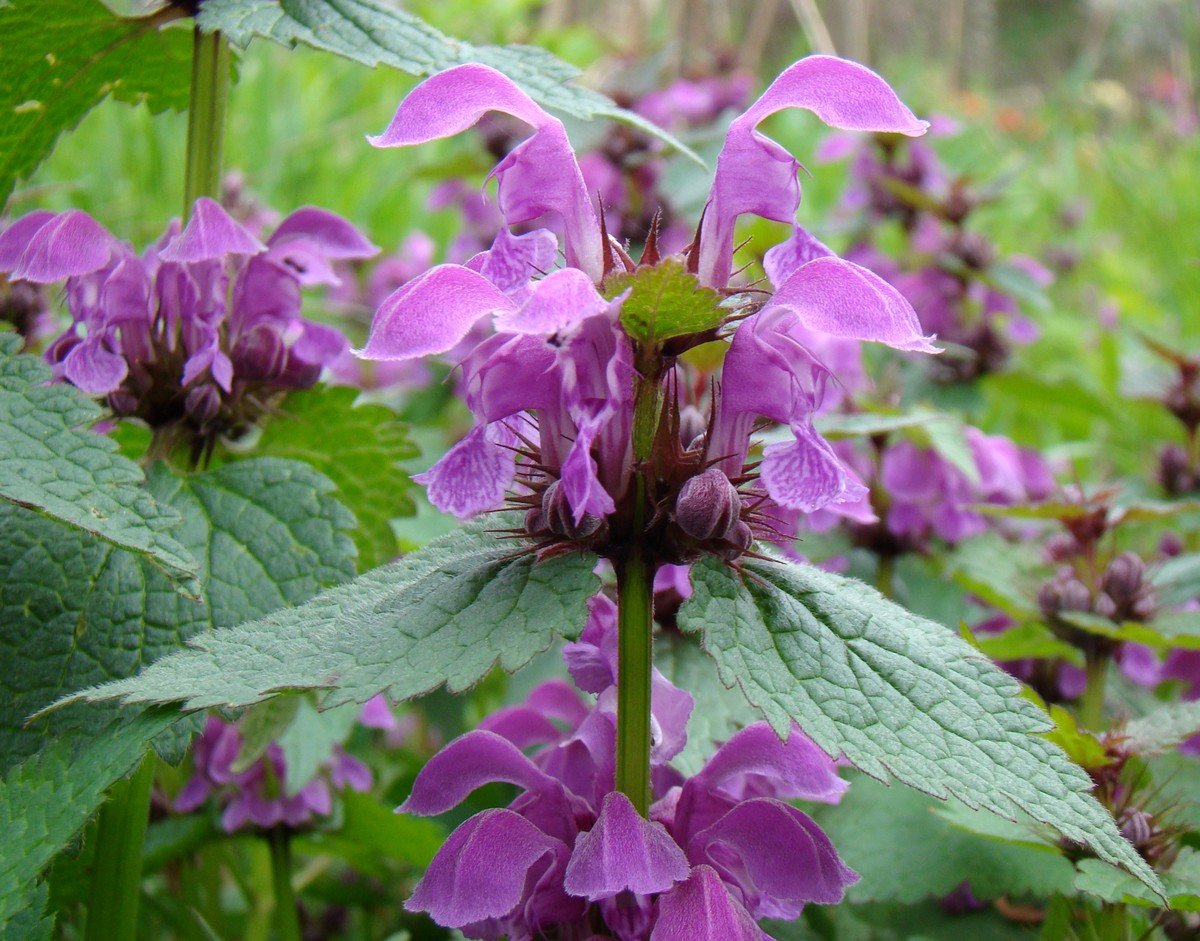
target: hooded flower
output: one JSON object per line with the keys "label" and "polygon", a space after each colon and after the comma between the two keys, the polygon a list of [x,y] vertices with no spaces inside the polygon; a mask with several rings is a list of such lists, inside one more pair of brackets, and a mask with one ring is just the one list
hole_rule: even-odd
{"label": "hooded flower", "polygon": [[[532,130],[495,168],[499,209],[510,227],[550,220],[561,230],[565,267],[554,269],[557,241],[543,228],[516,237],[503,229],[490,250],[462,265],[441,265],[400,288],[379,307],[362,356],[391,362],[447,353],[465,340],[479,322],[490,322],[493,332],[462,357],[463,388],[478,425],[421,479],[435,506],[464,517],[500,506],[507,496],[528,510],[526,529],[531,535],[590,541],[597,547],[629,526],[634,377],[649,372],[669,390],[687,385],[671,378],[674,367],[628,335],[620,317],[629,290],[611,286],[613,275],[636,279],[641,270],[670,260],[717,294],[730,295],[734,224],[747,212],[792,223],[800,200],[794,158],[755,129],[768,115],[787,108],[807,108],[833,126],[919,135],[924,128],[879,76],[854,63],[816,55],[787,69],[729,129],[697,237],[681,259],[662,259],[652,236],[639,265],[606,233],[562,126],[500,73],[481,65],[460,66],[429,78],[408,95],[385,132],[371,141],[378,146],[411,145],[458,133],[490,111],[502,111]],[[836,256],[797,227],[791,240],[769,256],[774,293],[739,309],[739,323],[701,434],[658,456],[649,496],[658,505],[673,505],[688,479],[718,465],[733,487],[756,486],[775,505],[800,512],[862,497],[862,486],[811,426],[831,373],[818,354],[868,339],[906,350],[932,351],[909,304],[885,280]],[[768,447],[760,477],[743,473],[755,423],[764,418],[784,424],[795,442]],[[737,554],[750,544],[744,520],[709,540],[714,550]],[[680,562],[704,540],[671,531],[665,537]]]}
{"label": "hooded flower", "polygon": [[406,904],[473,938],[597,937],[683,941],[767,938],[755,922],[761,918],[795,918],[806,903],[833,904],[857,877],[843,863],[814,821],[786,801],[796,798],[835,803],[847,787],[830,760],[796,728],[785,743],[763,722],[748,727],[721,746],[698,774],[686,780],[667,763],[683,747],[693,700],[655,671],[652,688],[652,775],[655,800],[648,819],[641,817],[625,795],[614,790],[616,627],[612,601],[597,595],[582,639],[564,652],[575,683],[598,696],[590,708],[568,684],[554,679],[534,689],[525,703],[493,714],[477,729],[450,743],[424,767],[400,811],[425,815],[447,812],[483,784],[504,780],[522,792],[507,808],[484,811],[465,821],[446,841]]}
{"label": "hooded flower", "polygon": [[284,219],[263,243],[210,199],[199,199],[185,228],[175,223],[140,256],[84,213],[74,210],[58,214],[36,211],[14,222],[0,237],[0,267],[12,280],[42,283],[65,281],[67,305],[73,325],[50,345],[46,355],[60,377],[91,394],[106,396],[116,414],[136,416],[154,427],[186,423],[200,440],[243,430],[278,392],[313,386],[323,368],[347,348],[344,338],[334,329],[305,319],[300,312],[302,287],[336,283],[335,261],[371,256],[377,250],[348,222],[319,208],[302,208]]}

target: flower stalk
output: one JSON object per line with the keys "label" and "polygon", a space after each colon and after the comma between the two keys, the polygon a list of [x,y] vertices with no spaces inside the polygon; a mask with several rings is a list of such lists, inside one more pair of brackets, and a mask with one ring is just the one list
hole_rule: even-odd
{"label": "flower stalk", "polygon": [[[642,537],[647,517],[645,475],[639,471],[634,478],[635,498],[632,537],[626,556],[617,566],[618,594],[618,647],[616,788],[627,796],[641,815],[647,815],[650,802],[651,703],[651,681],[653,638],[653,585],[656,567],[646,558]],[[661,381],[653,369],[635,381],[633,436],[634,461],[639,468],[651,455],[661,408]]]}
{"label": "flower stalk", "polygon": [[131,777],[116,784],[100,813],[95,838],[95,860],[91,874],[85,941],[122,941],[136,936],[142,872],[142,849],[148,822],[148,811],[155,768],[155,755],[147,754]]}
{"label": "flower stalk", "polygon": [[278,938],[282,941],[300,941],[301,935],[297,904],[292,880],[293,870],[291,847],[291,834],[283,827],[275,827],[268,833],[268,841],[270,846],[274,901],[274,919]]}
{"label": "flower stalk", "polygon": [[200,196],[216,197],[219,193],[225,121],[230,81],[230,50],[227,42],[220,32],[204,33],[198,25],[194,28],[193,57],[186,152],[184,208],[185,221]]}
{"label": "flower stalk", "polygon": [[1097,731],[1103,729],[1105,695],[1109,658],[1106,653],[1097,651],[1087,651],[1085,664],[1086,684],[1079,704],[1080,721],[1087,730]]}

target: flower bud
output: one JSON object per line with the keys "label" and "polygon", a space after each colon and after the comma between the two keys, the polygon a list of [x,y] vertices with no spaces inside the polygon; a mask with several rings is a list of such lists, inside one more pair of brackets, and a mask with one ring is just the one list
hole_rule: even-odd
{"label": "flower bud", "polygon": [[1046,540],[1044,551],[1046,557],[1049,561],[1057,563],[1066,562],[1079,553],[1079,548],[1073,537],[1067,533],[1057,533]]}
{"label": "flower bud", "polygon": [[592,514],[585,514],[577,524],[573,512],[562,486],[561,481],[555,480],[544,490],[541,512],[550,531],[560,536],[570,539],[585,539],[595,534],[599,529],[603,521]]}
{"label": "flower bud", "polygon": [[1111,596],[1106,593],[1100,593],[1096,599],[1093,608],[1093,612],[1098,616],[1112,620],[1117,620],[1118,606]]}
{"label": "flower bud", "polygon": [[690,450],[699,445],[698,440],[707,432],[707,425],[705,416],[695,405],[687,404],[679,412],[680,438],[681,445],[686,449]]}
{"label": "flower bud", "polygon": [[190,390],[186,396],[185,405],[185,411],[193,420],[202,425],[210,421],[218,414],[221,404],[221,397],[216,387],[209,383],[205,383]]}
{"label": "flower bud", "polygon": [[1126,606],[1132,603],[1144,588],[1144,564],[1139,556],[1131,552],[1122,552],[1111,561],[1101,580],[1101,589],[1109,595],[1120,606]]}
{"label": "flower bud", "polygon": [[1152,815],[1144,810],[1133,808],[1127,808],[1121,815],[1119,822],[1121,835],[1136,847],[1140,847],[1150,842],[1154,832],[1154,823]]}
{"label": "flower bud", "polygon": [[1159,456],[1158,479],[1162,487],[1169,495],[1176,496],[1194,489],[1194,479],[1190,469],[1186,451],[1178,445],[1168,445],[1162,449]]}
{"label": "flower bud", "polygon": [[753,533],[748,524],[739,520],[725,539],[727,547],[719,551],[718,555],[726,561],[735,562],[743,553],[749,549],[753,542]]}
{"label": "flower bud", "polygon": [[675,518],[680,528],[689,536],[699,541],[726,538],[739,520],[741,509],[741,501],[736,489],[721,470],[713,467],[686,481],[678,493],[675,509]]}

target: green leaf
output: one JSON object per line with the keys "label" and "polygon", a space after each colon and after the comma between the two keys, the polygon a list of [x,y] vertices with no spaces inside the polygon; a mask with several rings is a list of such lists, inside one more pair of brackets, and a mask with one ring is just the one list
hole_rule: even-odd
{"label": "green leaf", "polygon": [[610,298],[628,290],[628,294],[621,307],[620,321],[630,337],[644,343],[658,343],[671,338],[713,330],[721,324],[727,312],[721,307],[722,297],[715,290],[702,286],[696,277],[688,272],[682,263],[673,259],[667,259],[656,265],[639,268],[632,272],[614,274],[604,282],[604,294]]}
{"label": "green leaf", "polygon": [[1030,599],[1034,598],[1041,580],[1040,574],[1032,563],[1037,562],[998,534],[990,533],[967,541],[945,555],[942,561],[943,571],[963,588],[989,605],[998,608],[1020,623],[1040,617],[1040,612]]}
{"label": "green leaf", "polygon": [[291,796],[297,793],[316,776],[322,765],[330,759],[334,746],[344,743],[355,726],[361,707],[352,702],[319,713],[310,700],[310,697],[288,697],[299,700],[299,705],[293,718],[278,740],[287,768],[286,793]]}
{"label": "green leaf", "polygon": [[817,429],[825,438],[836,439],[851,437],[866,437],[884,434],[946,420],[951,417],[944,413],[923,409],[917,409],[909,412],[895,413],[881,413],[877,412],[822,415],[815,420]]}
{"label": "green leaf", "polygon": [[[938,812],[939,804],[927,796],[907,789],[885,786],[859,774],[839,805],[817,811],[818,820],[847,864],[861,875],[861,881],[848,890],[848,902],[914,902],[946,896],[967,881],[978,898],[986,900],[1005,895],[1042,898],[1071,890],[1075,870],[1064,857],[1032,840],[1020,845],[983,836],[956,826]],[[950,803],[963,814],[993,820],[997,818]]]}
{"label": "green leaf", "polygon": [[673,136],[595,91],[568,83],[580,75],[579,70],[542,49],[529,46],[475,46],[463,40],[448,37],[423,20],[381,0],[205,0],[197,19],[205,31],[221,30],[233,43],[243,47],[258,36],[290,47],[300,43],[370,66],[387,65],[414,76],[425,76],[464,63],[482,63],[503,72],[539,103],[583,119],[598,117],[615,118],[659,138],[697,162],[701,159]]}
{"label": "green leaf", "polygon": [[237,726],[241,741],[241,747],[230,769],[236,773],[244,772],[262,757],[271,743],[277,740],[291,724],[301,705],[302,695],[296,694],[279,696],[248,708],[238,719]]}
{"label": "green leaf", "polygon": [[953,416],[944,415],[943,420],[912,427],[909,435],[920,444],[929,446],[941,457],[965,475],[975,486],[980,484],[980,473],[966,433],[966,427],[961,420]]}
{"label": "green leaf", "polygon": [[114,16],[99,0],[10,0],[0,5],[0,116],[0,207],[4,204],[18,179],[26,179],[51,152],[60,134],[75,127],[93,107],[109,96],[134,104],[145,103],[152,113],[187,107],[191,50],[190,33],[185,30],[160,30],[161,16],[127,19]]}
{"label": "green leaf", "polygon": [[399,467],[397,462],[417,456],[417,448],[408,440],[406,429],[389,407],[375,404],[355,404],[359,392],[348,388],[322,388],[289,396],[279,416],[265,427],[254,449],[254,454],[304,460],[336,483],[340,500],[354,513],[359,525],[352,533],[359,550],[359,567],[364,570],[391,560],[400,550],[390,522],[393,517],[412,515],[415,511],[409,477]]}
{"label": "green leaf", "polygon": [[445,684],[454,693],[474,685],[497,664],[511,673],[548,648],[557,635],[576,636],[587,619],[587,599],[599,589],[594,554],[564,553],[539,562],[520,543],[497,540],[491,529],[505,524],[493,518],[431,543],[419,551],[315,597],[311,602],[238,627],[211,632],[193,639],[187,649],[157,662],[137,676],[87,690],[73,698],[97,701],[120,698],[128,702],[182,702],[187,709],[251,705],[284,690],[328,690],[321,707],[325,709],[350,701],[361,703],[383,691],[393,703],[425,693]]}
{"label": "green leaf", "polygon": [[19,354],[20,337],[0,334],[0,498],[35,511],[97,537],[119,548],[138,552],[191,593],[198,593],[197,562],[172,534],[179,523],[178,513],[161,506],[143,486],[144,476],[136,465],[119,455],[115,443],[82,427],[99,419],[100,409],[71,385],[49,384],[51,369],[36,356]]}
{"label": "green leaf", "polygon": [[1200,595],[1200,553],[1186,553],[1163,561],[1150,575],[1160,599],[1160,603],[1167,605],[1182,604]]}
{"label": "green leaf", "polygon": [[1020,694],[1020,685],[949,629],[910,614],[864,584],[811,567],[771,562],[745,562],[739,574],[710,559],[692,567],[694,593],[677,615],[682,630],[702,634],[703,647],[716,659],[723,682],[737,683],[780,735],[786,735],[793,720],[831,757],[843,755],[864,772],[885,781],[891,777],[938,798],[956,797],[969,806],[1011,817],[1021,810],[1125,868],[1157,890],[1157,876],[1118,832],[1110,814],[1088,794],[1093,782],[1058,748],[1036,734],[1050,729],[1046,715]]}
{"label": "green leaf", "polygon": [[1045,737],[1065,751],[1070,759],[1085,769],[1093,769],[1102,767],[1111,763],[1104,746],[1098,738],[1087,731],[1080,728],[1074,715],[1058,705],[1051,705],[1048,712],[1056,727]]}
{"label": "green leaf", "polygon": [[1168,704],[1128,724],[1123,732],[1130,750],[1141,755],[1161,754],[1172,750],[1185,740],[1200,732],[1200,700]]}
{"label": "green leaf", "polygon": [[[1075,886],[1077,891],[1097,896],[1105,902],[1120,903],[1153,908],[1162,908],[1162,900],[1125,872],[1095,859],[1086,859],[1079,863]],[[1200,912],[1200,853],[1190,848],[1184,848],[1170,869],[1161,876],[1170,908],[1183,912]]]}
{"label": "green leaf", "polygon": [[1162,613],[1149,623],[1133,621],[1118,623],[1102,616],[1087,612],[1068,611],[1058,614],[1061,620],[1085,632],[1123,642],[1143,644],[1162,651],[1178,648],[1195,650],[1200,648],[1200,612],[1191,611]]}
{"label": "green leaf", "polygon": [[729,687],[722,683],[714,664],[694,639],[672,631],[665,631],[655,637],[654,666],[673,683],[693,696],[695,705],[687,724],[687,745],[671,763],[688,776],[698,773],[719,744],[728,740],[741,728],[758,720],[759,716],[736,685]]}
{"label": "green leaf", "polygon": [[232,625],[311,598],[318,590],[353,576],[353,546],[343,530],[351,524],[349,513],[332,497],[333,484],[302,463],[257,458],[188,477],[174,477],[160,464],[152,471],[149,486],[155,497],[183,516],[177,534],[202,563],[203,601],[182,598],[141,558],[83,534],[72,532],[22,508],[0,507],[0,645],[7,668],[0,680],[0,768],[36,750],[43,737],[69,725],[92,729],[112,715],[108,710],[80,707],[25,726],[26,717],[64,695],[105,680],[131,676],[148,663],[181,647],[184,641],[201,630]]}
{"label": "green leaf", "polygon": [[1047,659],[1063,659],[1081,668],[1084,666],[1084,657],[1081,651],[1056,637],[1046,625],[1035,621],[1027,621],[993,635],[975,635],[976,646],[991,659],[998,661],[1015,660],[1028,658]]}
{"label": "green leaf", "polygon": [[419,870],[426,868],[447,835],[444,828],[435,821],[397,813],[369,794],[361,794],[347,789],[339,795],[343,813],[342,823],[337,832],[314,834],[313,843],[325,851],[332,851],[358,865],[366,862],[366,871],[370,871],[379,859],[393,860]]}
{"label": "green leaf", "polygon": [[92,735],[60,739],[11,769],[0,785],[0,831],[5,835],[0,844],[0,927],[36,901],[35,880],[56,853],[83,827],[112,783],[129,773],[145,753],[149,740],[177,720],[178,714],[168,711],[150,711],[128,721],[115,721]]}

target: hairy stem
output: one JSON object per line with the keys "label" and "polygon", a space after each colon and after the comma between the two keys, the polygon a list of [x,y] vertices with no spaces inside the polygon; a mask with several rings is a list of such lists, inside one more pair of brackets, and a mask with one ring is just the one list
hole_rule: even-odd
{"label": "hairy stem", "polygon": [[301,935],[297,905],[292,879],[293,869],[291,849],[291,834],[283,827],[276,827],[270,831],[268,838],[271,850],[271,863],[274,897],[274,920],[279,941],[300,941]]}
{"label": "hairy stem", "polygon": [[186,220],[196,200],[202,196],[218,197],[219,193],[225,119],[230,80],[230,52],[228,44],[219,32],[203,33],[197,25],[194,29],[192,70],[188,122],[185,177],[184,216]]}
{"label": "hairy stem", "polygon": [[1087,652],[1085,665],[1086,683],[1079,705],[1079,719],[1083,727],[1093,732],[1100,732],[1103,726],[1105,693],[1109,658],[1102,652]]}
{"label": "hairy stem", "polygon": [[142,852],[148,822],[150,798],[155,768],[155,756],[148,753],[131,777],[114,785],[107,801],[100,812],[95,839],[95,855],[91,875],[86,924],[85,941],[130,941],[135,938],[141,890]]}

